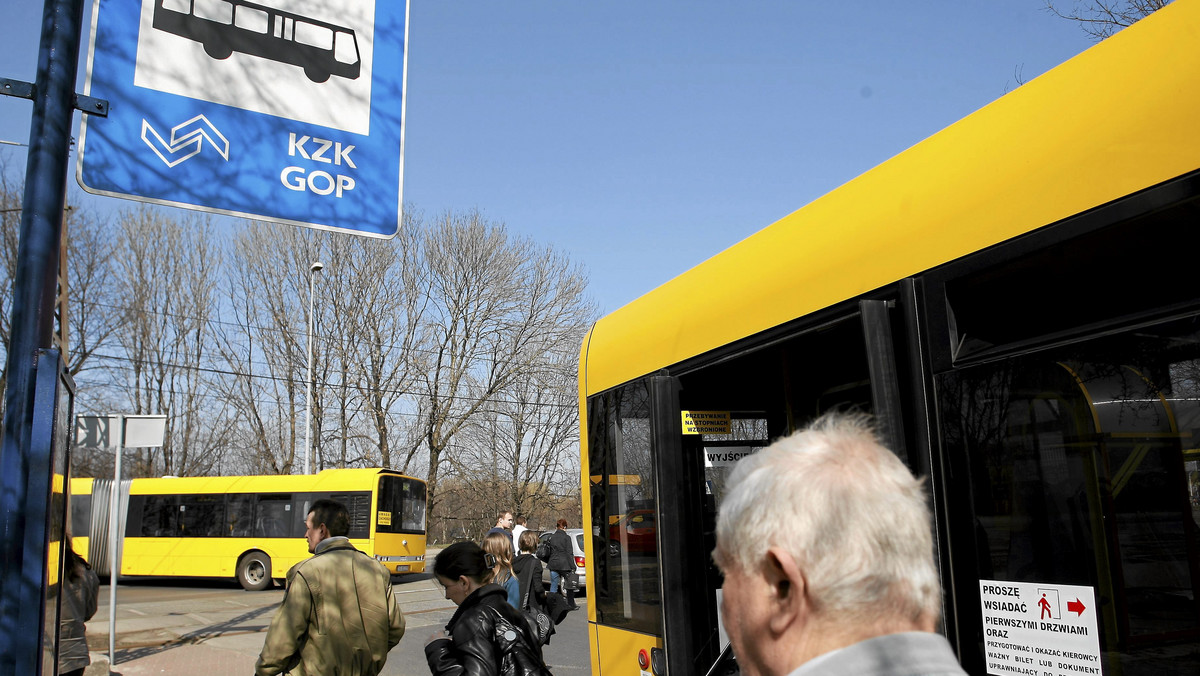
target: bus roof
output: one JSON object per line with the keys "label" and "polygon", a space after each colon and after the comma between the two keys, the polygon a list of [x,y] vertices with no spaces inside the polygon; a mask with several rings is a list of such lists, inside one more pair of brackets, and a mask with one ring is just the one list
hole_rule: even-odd
{"label": "bus roof", "polygon": [[1088,50],[601,319],[584,340],[580,361],[582,393],[596,393],[802,316],[1200,168],[1200,128],[1195,119],[1200,100],[1200,0],[1180,0]]}
{"label": "bus roof", "polygon": [[[131,488],[131,494],[222,493],[279,492],[334,491],[366,490],[374,487],[373,478],[381,475],[406,476],[394,470],[375,468],[361,469],[326,469],[315,475],[222,476],[216,477],[182,477],[138,478]],[[422,479],[414,479],[423,483]]]}

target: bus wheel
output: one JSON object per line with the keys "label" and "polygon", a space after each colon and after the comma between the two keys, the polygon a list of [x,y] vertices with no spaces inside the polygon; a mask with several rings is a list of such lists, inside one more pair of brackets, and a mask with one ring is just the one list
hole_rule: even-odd
{"label": "bus wheel", "polygon": [[330,73],[311,67],[305,67],[304,72],[307,78],[314,83],[323,83],[330,79]]}
{"label": "bus wheel", "polygon": [[271,565],[270,558],[262,552],[251,552],[243,557],[237,567],[237,581],[248,591],[260,591],[271,587],[273,583],[271,576]]}

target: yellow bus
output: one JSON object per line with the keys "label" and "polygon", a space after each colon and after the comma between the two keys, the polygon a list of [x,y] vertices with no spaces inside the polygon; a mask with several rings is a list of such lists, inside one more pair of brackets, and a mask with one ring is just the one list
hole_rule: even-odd
{"label": "yellow bus", "polygon": [[579,375],[584,513],[592,532],[586,551],[592,673],[601,676],[725,673],[726,642],[718,617],[721,577],[709,559],[726,475],[737,460],[826,411],[847,408],[873,413],[890,448],[928,482],[944,596],[942,629],[969,674],[1011,673],[1017,662],[997,666],[996,654],[1058,646],[1056,635],[1011,634],[998,647],[981,594],[990,581],[1063,589],[1068,612],[1094,627],[1095,655],[1057,659],[1072,673],[1184,675],[1200,673],[1200,294],[1196,249],[1200,222],[1200,0],[1179,0],[596,322],[582,344]]}
{"label": "yellow bus", "polygon": [[[315,475],[203,477],[191,478],[142,478],[123,481],[119,493],[119,575],[129,576],[233,577],[247,590],[267,589],[296,563],[310,556],[304,536],[306,514],[315,499],[330,498],[344,503],[350,513],[350,542],[397,574],[424,572],[426,541],[426,482],[386,469],[327,469]],[[72,479],[70,497],[75,549],[87,558],[102,576],[109,572],[109,510],[113,481],[100,479]]]}

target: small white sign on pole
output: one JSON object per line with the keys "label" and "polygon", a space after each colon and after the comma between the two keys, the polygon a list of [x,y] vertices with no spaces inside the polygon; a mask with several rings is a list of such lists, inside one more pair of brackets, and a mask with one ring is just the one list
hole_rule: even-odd
{"label": "small white sign on pole", "polygon": [[128,448],[155,447],[162,447],[164,440],[167,415],[125,415],[125,434],[123,447]]}
{"label": "small white sign on pole", "polygon": [[980,580],[980,586],[987,672],[999,676],[1076,676],[1102,673],[1095,598],[1093,587],[1047,583],[1033,583]]}

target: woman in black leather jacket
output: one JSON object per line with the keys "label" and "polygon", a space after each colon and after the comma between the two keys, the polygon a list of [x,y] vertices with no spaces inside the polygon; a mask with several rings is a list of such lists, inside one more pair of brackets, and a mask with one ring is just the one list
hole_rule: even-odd
{"label": "woman in black leather jacket", "polygon": [[434,634],[424,646],[427,660],[433,676],[551,676],[544,663],[539,642],[525,615],[508,604],[504,588],[490,582],[493,566],[488,565],[490,556],[473,543],[455,543],[439,553],[433,564],[433,573],[445,590],[446,598],[459,606],[444,631]]}

